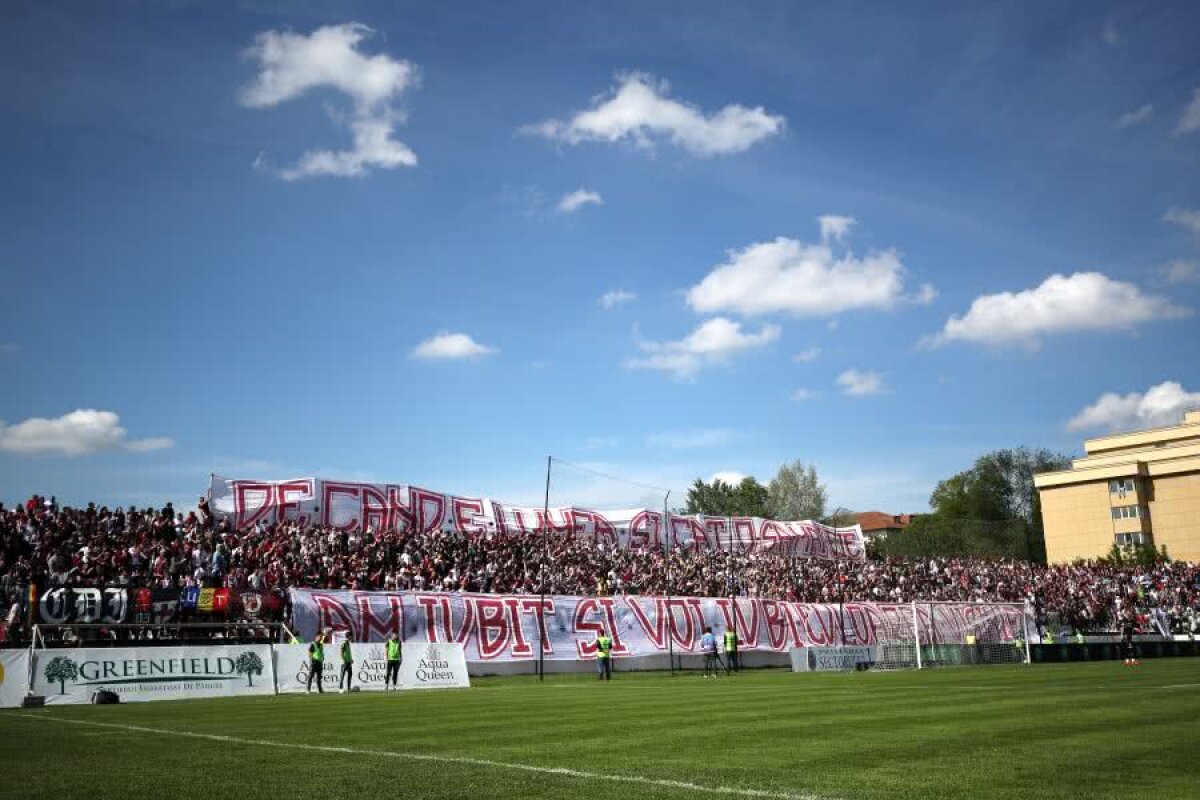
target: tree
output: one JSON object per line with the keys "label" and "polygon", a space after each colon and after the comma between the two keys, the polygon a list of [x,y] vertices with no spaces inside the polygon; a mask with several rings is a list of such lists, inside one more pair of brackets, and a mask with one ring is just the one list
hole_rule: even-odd
{"label": "tree", "polygon": [[51,660],[47,665],[44,671],[45,680],[52,683],[56,681],[60,683],[60,694],[65,694],[65,680],[75,680],[78,676],[78,664],[68,657],[58,656]]}
{"label": "tree", "polygon": [[752,477],[747,477],[734,486],[720,480],[714,480],[710,485],[698,478],[689,489],[685,513],[718,516],[736,516],[765,517],[769,516],[767,506],[768,489]]}
{"label": "tree", "polygon": [[1070,457],[1045,450],[1020,447],[991,452],[979,457],[971,468],[939,482],[930,496],[931,514],[917,518],[895,541],[882,543],[879,548],[886,554],[905,555],[970,555],[1014,557],[1045,562],[1045,548],[1039,496],[1033,481],[1035,473],[1067,469],[1070,465]]}
{"label": "tree", "polygon": [[824,518],[827,499],[827,488],[819,481],[815,468],[811,465],[806,467],[800,460],[790,463],[781,465],[776,475],[770,482],[768,489],[768,509],[771,518],[781,520],[820,520]]}
{"label": "tree", "polygon": [[246,651],[239,656],[235,662],[235,672],[238,674],[246,674],[249,686],[253,686],[252,679],[252,675],[262,675],[264,668],[263,662],[257,654],[251,651]]}

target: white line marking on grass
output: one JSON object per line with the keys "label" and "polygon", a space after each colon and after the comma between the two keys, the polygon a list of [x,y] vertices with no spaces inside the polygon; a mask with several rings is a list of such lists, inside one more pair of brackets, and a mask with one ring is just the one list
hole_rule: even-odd
{"label": "white line marking on grass", "polygon": [[723,786],[711,786],[684,781],[651,778],[642,776],[599,773],[560,767],[548,767],[512,762],[504,762],[472,757],[391,751],[371,750],[273,741],[112,723],[108,723],[20,713],[16,716],[46,721],[160,735],[166,735],[226,743],[308,751],[392,758],[407,760],[495,768],[582,779],[627,783],[738,797],[767,798],[774,800],[836,800],[807,793],[792,793],[758,789]]}
{"label": "white line marking on grass", "polygon": [[1200,687],[1200,683],[1186,683],[1184,684],[1179,684],[1159,686],[1149,688],[1162,689],[1174,689],[1187,688]]}

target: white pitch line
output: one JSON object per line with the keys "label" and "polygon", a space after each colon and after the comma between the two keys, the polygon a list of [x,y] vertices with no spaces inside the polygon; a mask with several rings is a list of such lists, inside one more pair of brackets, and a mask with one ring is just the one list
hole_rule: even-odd
{"label": "white pitch line", "polygon": [[512,770],[590,780],[596,780],[643,785],[730,796],[782,800],[836,800],[807,793],[793,793],[725,786],[711,786],[684,781],[650,778],[641,776],[598,773],[559,767],[546,767],[516,762],[505,762],[470,757],[391,751],[368,750],[256,739],[110,723],[20,713],[19,716],[42,721],[115,729],[134,732],[174,736],[226,743],[364,756],[371,756]]}
{"label": "white pitch line", "polygon": [[1187,688],[1200,687],[1200,683],[1186,683],[1182,684],[1166,685],[1154,687],[1150,687],[1148,688],[1161,689],[1174,689]]}

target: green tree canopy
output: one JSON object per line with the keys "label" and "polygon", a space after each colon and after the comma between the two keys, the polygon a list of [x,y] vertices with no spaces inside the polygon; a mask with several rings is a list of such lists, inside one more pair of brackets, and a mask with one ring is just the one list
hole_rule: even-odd
{"label": "green tree canopy", "polygon": [[776,475],[770,482],[768,488],[768,510],[771,518],[779,520],[822,520],[826,515],[827,489],[819,480],[814,465],[805,466],[800,460],[789,463],[781,465]]}
{"label": "green tree canopy", "polygon": [[720,480],[707,483],[698,478],[689,489],[685,512],[692,514],[703,514],[717,516],[746,516],[769,517],[767,504],[768,490],[753,477],[746,477],[736,485],[731,485]]}

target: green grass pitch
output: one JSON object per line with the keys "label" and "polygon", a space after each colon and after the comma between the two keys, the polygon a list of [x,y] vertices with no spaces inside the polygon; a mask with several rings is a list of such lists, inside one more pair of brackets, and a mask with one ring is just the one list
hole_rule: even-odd
{"label": "green grass pitch", "polygon": [[0,711],[0,796],[16,798],[304,798],[308,800],[406,798],[482,799],[539,798],[827,798],[831,800],[1038,798],[1200,799],[1200,659],[1153,660],[1133,669],[1117,662],[815,675],[768,670],[708,681],[695,674],[617,674],[610,684],[579,676],[479,679],[471,690],[225,699]]}

